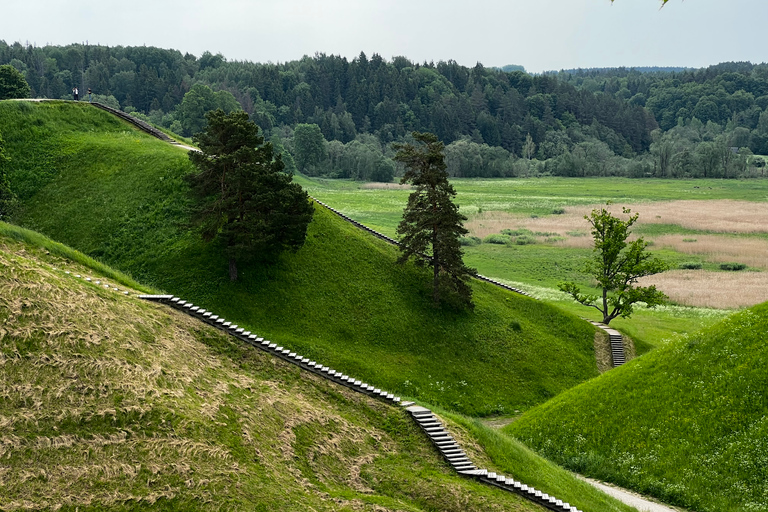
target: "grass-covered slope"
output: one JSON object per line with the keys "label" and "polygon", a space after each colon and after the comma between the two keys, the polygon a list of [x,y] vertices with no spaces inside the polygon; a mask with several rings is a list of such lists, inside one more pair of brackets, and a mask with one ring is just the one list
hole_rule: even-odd
{"label": "grass-covered slope", "polygon": [[[0,127],[12,158],[13,176],[23,176],[38,165],[28,154],[32,147],[44,146],[56,168],[46,180],[37,180],[25,197],[18,222],[101,259],[145,283],[183,297],[300,352],[389,390],[469,414],[509,413],[526,408],[596,375],[592,326],[556,309],[479,282],[474,284],[476,311],[462,313],[434,310],[430,301],[428,273],[410,265],[397,266],[395,249],[318,208],[304,247],[269,267],[241,265],[239,283],[228,282],[227,263],[215,245],[206,246],[184,227],[185,185],[181,177],[190,170],[185,152],[120,125],[113,129],[108,114],[85,105],[4,102],[0,104]],[[40,133],[14,135],[28,126],[39,126]]]}
{"label": "grass-covered slope", "polygon": [[[174,310],[104,289],[96,280],[115,282],[123,278],[70,249],[64,256],[49,241],[0,222],[0,452],[0,510],[91,510],[408,511],[536,511],[542,509],[512,494],[457,476],[405,412],[303,372]],[[449,415],[444,419],[475,462],[505,472],[578,505],[584,512],[631,511],[514,443],[501,446],[486,439],[495,435],[463,418]],[[77,278],[77,274],[94,278],[93,284]]]}
{"label": "grass-covered slope", "polygon": [[768,302],[735,314],[712,327],[679,339],[596,379],[575,388],[528,412],[507,428],[508,432],[553,460],[573,470],[656,496],[669,503],[683,505],[699,512],[768,511],[768,397]]}
{"label": "grass-covered slope", "polygon": [[51,266],[85,274],[89,270],[0,237],[0,365],[3,370],[0,407],[1,441],[0,484],[3,510],[54,508],[62,504],[65,510],[129,509],[182,510],[374,510],[469,510],[537,510],[516,497],[457,477],[439,458],[426,439],[402,411],[308,375],[242,344],[236,344],[218,331],[172,310],[123,296],[58,271]]}

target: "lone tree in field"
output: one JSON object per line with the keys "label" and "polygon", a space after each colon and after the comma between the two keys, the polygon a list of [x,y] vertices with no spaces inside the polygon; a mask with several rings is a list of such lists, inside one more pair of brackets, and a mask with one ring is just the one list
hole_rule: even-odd
{"label": "lone tree in field", "polygon": [[11,65],[0,65],[0,100],[11,99],[21,99],[29,97],[31,90],[23,75]]}
{"label": "lone tree in field", "polygon": [[631,242],[627,241],[631,226],[637,221],[639,214],[632,215],[629,209],[623,207],[623,213],[630,215],[626,222],[614,216],[604,208],[592,210],[591,215],[584,217],[591,224],[594,241],[594,257],[585,264],[585,272],[593,277],[602,291],[601,296],[582,294],[580,288],[574,282],[560,283],[559,288],[570,295],[579,303],[597,309],[603,316],[603,323],[608,324],[615,318],[619,316],[626,318],[633,313],[633,304],[643,302],[652,307],[663,304],[668,297],[654,286],[644,287],[636,286],[637,280],[642,277],[659,273],[668,269],[668,265],[645,251],[648,244],[641,238]]}
{"label": "lone tree in field", "polygon": [[448,293],[453,302],[457,302],[464,307],[473,307],[469,278],[476,272],[463,264],[460,237],[468,233],[462,224],[467,218],[458,212],[459,208],[453,202],[456,192],[449,182],[443,152],[444,146],[434,134],[413,132],[413,137],[418,144],[397,144],[393,147],[398,151],[394,159],[404,164],[406,169],[400,184],[411,183],[416,189],[410,196],[401,221],[397,229],[400,240],[402,253],[398,261],[402,264],[414,255],[416,264],[432,266],[433,271],[433,300],[436,306],[445,299],[444,292]]}
{"label": "lone tree in field", "polygon": [[222,241],[229,259],[229,272],[231,281],[237,281],[237,260],[270,260],[285,249],[297,250],[303,245],[314,210],[306,192],[297,184],[292,182],[292,175],[283,172],[284,166],[280,155],[274,155],[272,145],[259,136],[257,126],[248,119],[248,114],[241,111],[228,114],[221,110],[206,113],[208,125],[206,130],[194,137],[201,151],[190,151],[189,156],[197,171],[186,176],[191,188],[193,221],[199,226],[204,240],[209,241],[216,239]]}

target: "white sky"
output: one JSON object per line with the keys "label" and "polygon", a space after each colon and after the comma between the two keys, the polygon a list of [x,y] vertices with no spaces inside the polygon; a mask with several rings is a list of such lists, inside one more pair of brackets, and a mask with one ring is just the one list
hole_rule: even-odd
{"label": "white sky", "polygon": [[63,45],[78,42],[131,46],[144,45],[171,48],[199,56],[206,50],[222,54],[229,60],[284,62],[321,52],[354,58],[361,51],[377,53],[388,59],[399,54],[418,62],[454,59],[467,67],[481,61],[485,66],[522,65],[530,72],[580,67],[646,66],[678,66],[701,67],[725,61],[768,62],[768,0],[672,0],[661,10],[659,0],[590,0],[188,0],[152,0],[72,2],[57,0],[30,0],[26,2],[4,1],[0,11],[0,39],[10,42]]}

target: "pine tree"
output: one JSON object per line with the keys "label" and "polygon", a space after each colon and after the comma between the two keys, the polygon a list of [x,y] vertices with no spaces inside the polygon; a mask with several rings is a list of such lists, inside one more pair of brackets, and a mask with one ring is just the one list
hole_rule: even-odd
{"label": "pine tree", "polygon": [[217,239],[223,243],[229,260],[230,280],[237,280],[237,261],[251,259],[268,261],[284,250],[297,250],[303,245],[314,210],[307,194],[298,184],[292,182],[292,176],[285,172],[281,156],[273,154],[273,147],[258,134],[258,127],[248,119],[248,114],[242,111],[225,114],[221,109],[206,114],[208,128],[194,138],[202,151],[190,151],[190,159],[199,171],[187,176],[191,191],[193,220],[199,227],[205,241]]}
{"label": "pine tree", "polygon": [[431,266],[433,270],[433,300],[436,306],[442,301],[457,302],[462,306],[472,308],[471,289],[468,283],[475,270],[465,267],[459,238],[469,232],[462,225],[467,218],[459,212],[459,207],[452,202],[456,192],[449,182],[443,155],[444,146],[434,134],[413,132],[413,137],[418,144],[398,144],[393,147],[398,151],[394,159],[404,164],[406,169],[401,184],[411,183],[416,189],[410,196],[397,232],[400,238],[402,253],[398,262],[403,263],[412,257],[416,257],[416,263]]}

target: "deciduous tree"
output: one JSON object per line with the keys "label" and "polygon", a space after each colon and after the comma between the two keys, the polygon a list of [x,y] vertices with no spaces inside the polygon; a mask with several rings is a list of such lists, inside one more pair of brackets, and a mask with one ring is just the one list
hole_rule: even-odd
{"label": "deciduous tree", "polygon": [[227,114],[220,109],[206,113],[207,129],[194,138],[202,151],[190,151],[189,156],[198,171],[188,175],[193,203],[193,220],[200,228],[201,234],[206,241],[221,240],[229,259],[230,280],[237,280],[237,260],[270,260],[285,249],[297,250],[303,245],[314,210],[306,192],[297,184],[292,182],[292,176],[284,172],[284,166],[280,155],[274,155],[271,143],[266,143],[258,133],[258,127],[248,119],[247,113],[240,111]]}
{"label": "deciduous tree", "polygon": [[17,99],[28,98],[30,95],[30,88],[23,75],[11,65],[0,65],[0,100],[11,99]]}
{"label": "deciduous tree", "polygon": [[[454,301],[465,307],[473,307],[468,281],[475,270],[464,266],[459,238],[469,232],[462,225],[467,218],[459,212],[459,207],[453,202],[456,192],[448,180],[443,152],[444,147],[434,134],[413,132],[416,144],[399,144],[394,146],[397,151],[395,160],[405,164],[405,172],[401,180],[402,184],[410,183],[416,188],[410,196],[397,232],[400,238],[402,254],[398,260],[402,263],[415,256],[416,263],[431,266],[433,270],[433,300],[436,306],[443,300]],[[448,297],[442,292],[448,292]]]}
{"label": "deciduous tree", "polygon": [[311,170],[325,160],[326,156],[326,141],[318,125],[314,124],[299,124],[295,126],[293,143],[294,151],[294,156],[298,170],[303,173]]}
{"label": "deciduous tree", "polygon": [[632,214],[629,209],[623,207],[623,213],[630,217],[625,221],[614,216],[604,208],[593,210],[591,214],[584,217],[591,224],[594,241],[594,256],[585,265],[585,272],[595,279],[601,292],[600,296],[581,293],[580,287],[573,282],[561,283],[558,288],[570,295],[579,303],[597,309],[603,316],[603,323],[608,324],[616,317],[629,317],[633,311],[633,305],[638,302],[644,302],[651,308],[663,303],[668,297],[654,286],[643,287],[637,286],[637,280],[642,277],[662,272],[668,269],[666,263],[654,257],[646,251],[648,244],[641,238],[628,242],[631,226],[637,221],[639,214]]}

